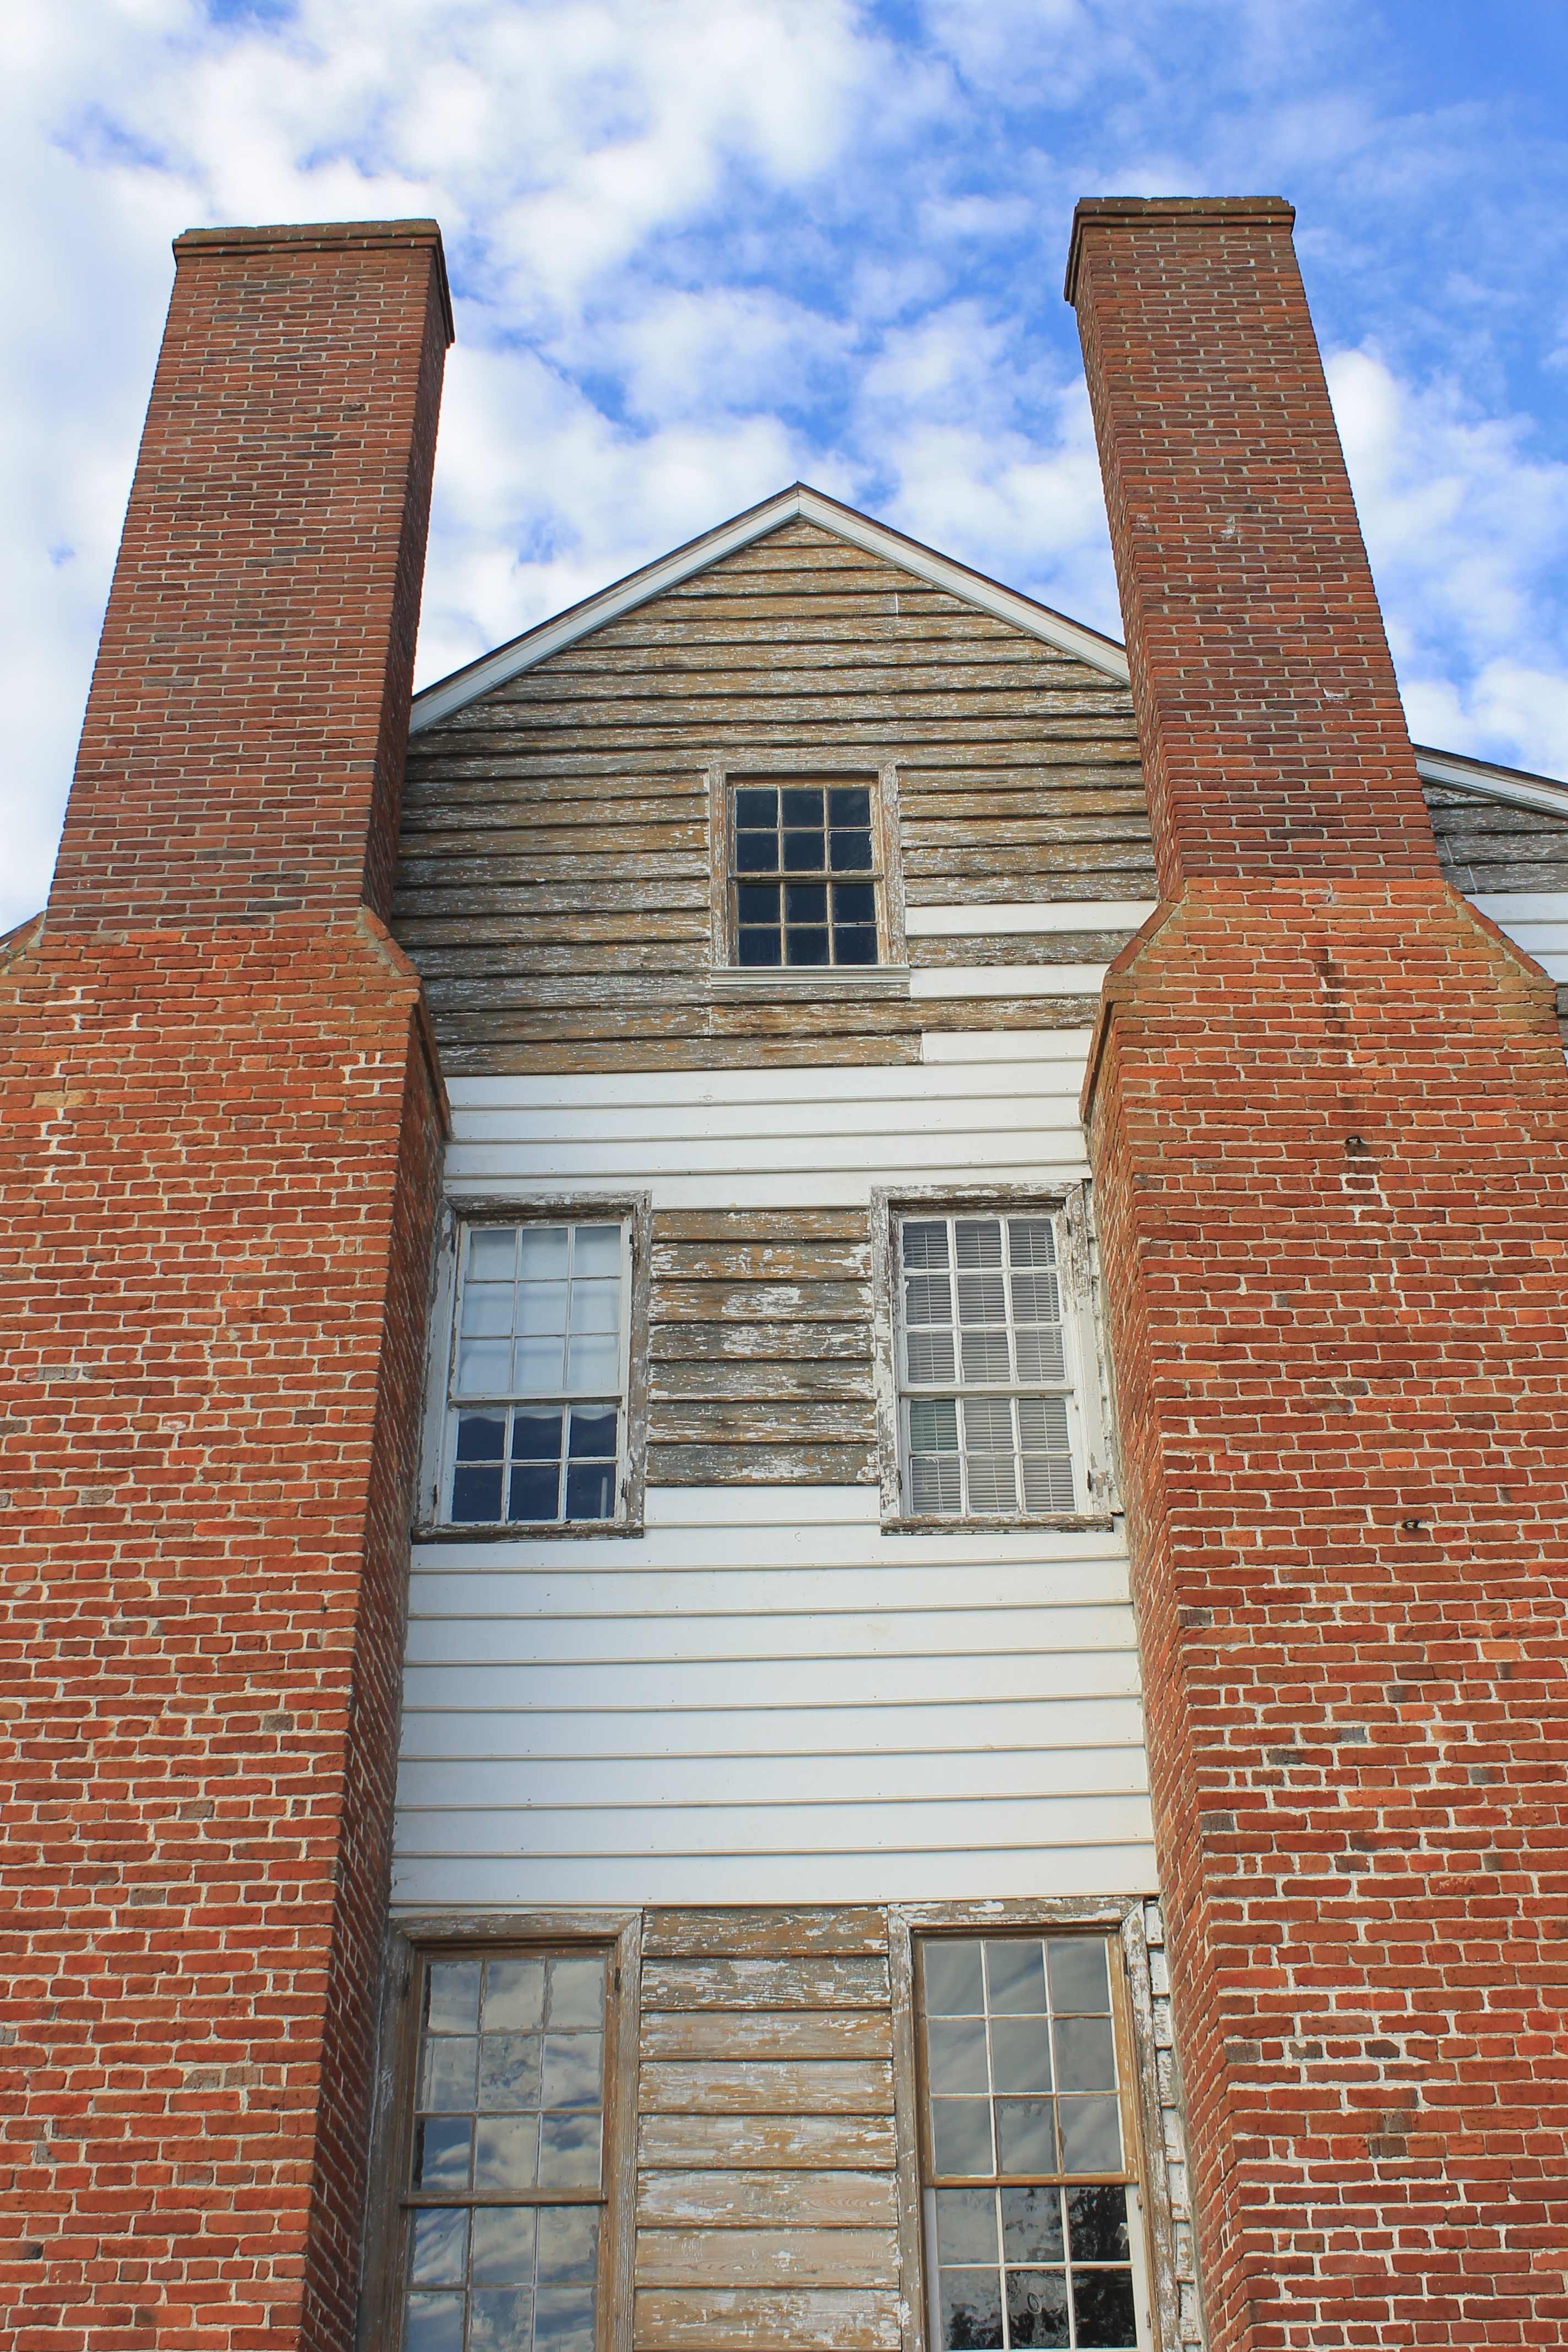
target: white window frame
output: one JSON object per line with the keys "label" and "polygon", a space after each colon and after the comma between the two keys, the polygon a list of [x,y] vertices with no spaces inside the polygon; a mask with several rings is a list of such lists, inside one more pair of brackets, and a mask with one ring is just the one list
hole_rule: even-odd
{"label": "white window frame", "polygon": [[[1110,1527],[1118,1509],[1110,1443],[1111,1408],[1109,1366],[1097,1311],[1094,1244],[1088,1186],[1079,1185],[1057,1191],[947,1189],[907,1192],[878,1189],[872,1195],[873,1291],[876,1323],[875,1376],[884,1530],[914,1532],[988,1528]],[[1048,1216],[1053,1222],[1061,1297],[1065,1380],[1061,1382],[953,1383],[926,1391],[910,1389],[902,1305],[901,1226],[931,1218]],[[963,1398],[1053,1392],[1065,1397],[1075,1494],[1072,1511],[975,1510],[919,1514],[910,1509],[909,1489],[909,1405],[921,1394],[951,1393]]]}
{"label": "white window frame", "polygon": [[[458,1199],[445,1203],[437,1246],[431,1304],[426,1395],[414,1533],[420,1540],[526,1540],[639,1534],[643,1528],[647,1448],[651,1194]],[[623,1236],[615,1511],[605,1519],[454,1521],[449,1517],[458,1412],[485,1405],[487,1399],[458,1399],[454,1391],[468,1233],[487,1225],[604,1225],[619,1224]]]}
{"label": "white window frame", "polygon": [[[897,766],[891,757],[877,751],[790,752],[772,750],[716,759],[707,768],[710,883],[710,983],[726,993],[909,993],[909,977]],[[870,787],[879,961],[876,965],[741,967],[734,911],[734,793],[746,785],[784,788],[817,782]]]}

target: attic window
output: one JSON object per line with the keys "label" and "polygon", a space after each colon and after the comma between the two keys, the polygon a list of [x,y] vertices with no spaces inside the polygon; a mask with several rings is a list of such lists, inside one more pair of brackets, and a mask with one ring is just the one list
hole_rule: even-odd
{"label": "attic window", "polygon": [[879,963],[879,888],[882,877],[877,849],[874,788],[869,781],[814,779],[736,783],[732,790],[732,929],[736,962],[742,968],[865,967]]}

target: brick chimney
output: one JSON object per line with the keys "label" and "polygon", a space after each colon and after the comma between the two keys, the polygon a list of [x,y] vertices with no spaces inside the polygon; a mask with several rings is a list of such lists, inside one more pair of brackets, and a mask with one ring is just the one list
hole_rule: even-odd
{"label": "brick chimney", "polygon": [[1568,2240],[1568,1939],[1563,1937],[1568,1442],[1562,1408],[1562,1301],[1568,1289],[1568,1082],[1546,977],[1441,880],[1282,202],[1086,202],[1076,215],[1068,266],[1099,438],[1164,903],[1108,980],[1086,1089],[1145,1676],[1157,1837],[1168,1903],[1208,2320],[1215,2352],[1306,2345],[1563,2346],[1568,2337],[1561,2251]]}
{"label": "brick chimney", "polygon": [[395,1755],[413,1452],[446,1108],[416,977],[385,934],[448,307],[438,230],[418,222],[193,232],[175,244],[176,277],[47,912],[0,961],[5,1414],[0,1432],[7,1621],[0,1678],[0,2014],[7,2159],[0,2193],[0,2298],[7,2342],[347,2347],[353,2340]]}

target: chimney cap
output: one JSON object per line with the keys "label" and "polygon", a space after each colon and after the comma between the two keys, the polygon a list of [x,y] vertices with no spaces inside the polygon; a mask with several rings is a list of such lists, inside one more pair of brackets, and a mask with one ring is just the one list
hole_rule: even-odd
{"label": "chimney cap", "polygon": [[172,242],[176,263],[205,254],[249,249],[360,250],[431,247],[436,257],[447,344],[455,342],[455,328],[441,231],[435,218],[411,218],[399,220],[217,226],[187,229]]}
{"label": "chimney cap", "polygon": [[1080,199],[1075,208],[1064,289],[1064,299],[1074,304],[1084,227],[1090,224],[1167,219],[1214,218],[1230,221],[1258,219],[1289,228],[1295,219],[1295,208],[1282,197],[1261,195],[1234,198],[1201,197],[1150,197],[1114,196]]}

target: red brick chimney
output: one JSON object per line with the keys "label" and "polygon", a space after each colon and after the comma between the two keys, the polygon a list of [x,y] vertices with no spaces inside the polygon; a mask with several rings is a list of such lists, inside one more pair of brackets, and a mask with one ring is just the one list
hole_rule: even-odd
{"label": "red brick chimney", "polygon": [[1568,1290],[1568,1085],[1548,981],[1441,880],[1282,202],[1105,201],[1079,205],[1068,260],[1101,456],[1164,903],[1108,981],[1087,1089],[1146,1685],[1157,1835],[1168,1899],[1209,2326],[1216,2352],[1302,2346],[1557,2347],[1568,2342],[1568,1935],[1564,1935],[1568,1440],[1563,1408],[1563,1300]]}
{"label": "red brick chimney", "polygon": [[0,1677],[0,2051],[6,2155],[0,2174],[0,2298],[7,2343],[347,2347],[353,2332],[379,1952],[385,1898],[413,1450],[445,1105],[416,977],[382,927],[392,868],[449,302],[433,222],[197,232],[184,236],[47,913],[0,962],[5,1402],[0,1455],[7,1612]]}

